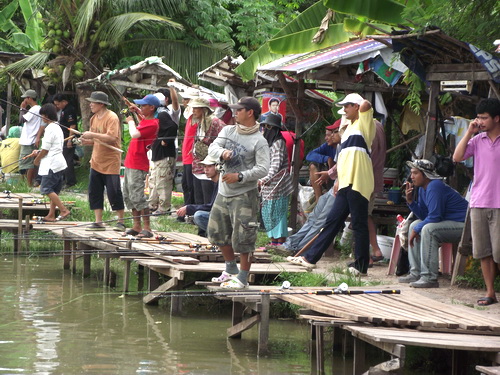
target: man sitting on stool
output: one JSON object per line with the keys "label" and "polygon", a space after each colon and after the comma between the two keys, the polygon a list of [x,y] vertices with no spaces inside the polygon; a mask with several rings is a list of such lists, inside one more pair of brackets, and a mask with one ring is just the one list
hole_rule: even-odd
{"label": "man sitting on stool", "polygon": [[204,172],[207,177],[211,179],[215,184],[210,203],[197,205],[195,204],[189,204],[182,207],[177,210],[177,216],[180,217],[187,215],[193,216],[194,223],[199,227],[198,235],[205,237],[209,219],[209,215],[218,192],[219,172],[216,167],[217,160],[216,160],[209,155],[200,163],[204,165]]}
{"label": "man sitting on stool", "polygon": [[[411,287],[420,288],[436,288],[440,286],[437,280],[439,264],[439,258],[438,249],[440,244],[459,242],[462,234],[468,203],[459,193],[444,183],[439,175],[435,172],[433,162],[423,159],[412,162],[408,161],[407,165],[411,168],[411,183],[406,183],[406,198],[409,209],[420,219],[411,223],[409,231],[409,246],[410,274],[404,277],[399,278],[399,283],[409,283]],[[419,187],[418,200],[413,200],[413,187]]]}

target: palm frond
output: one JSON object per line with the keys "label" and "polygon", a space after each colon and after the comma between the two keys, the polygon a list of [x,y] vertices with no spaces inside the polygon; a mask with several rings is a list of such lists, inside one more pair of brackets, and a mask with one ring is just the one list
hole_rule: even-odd
{"label": "palm frond", "polygon": [[[195,48],[189,46],[183,41],[162,39],[164,40],[153,40],[135,41],[140,49],[143,56],[163,56],[165,63],[182,75],[186,79],[192,82],[197,82],[197,73],[202,70],[218,61],[226,55],[226,49],[216,49],[213,44],[209,45],[202,45]],[[229,47],[223,44],[218,47]]]}
{"label": "palm frond", "polygon": [[109,18],[102,24],[97,33],[97,40],[105,40],[109,42],[112,47],[115,47],[121,43],[128,32],[135,24],[140,23],[159,22],[173,28],[180,29],[184,27],[166,17],[154,15],[146,13],[128,13]]}
{"label": "palm frond", "polygon": [[159,15],[172,15],[177,13],[179,9],[179,0],[164,0],[160,1],[154,0],[122,0],[114,2],[117,7],[125,12],[143,11]]}
{"label": "palm frond", "polygon": [[85,0],[79,9],[75,17],[76,20],[78,20],[74,38],[73,42],[75,47],[76,46],[83,42],[87,37],[88,32],[96,14],[101,7],[103,6],[104,0]]}
{"label": "palm frond", "polygon": [[8,73],[13,75],[16,77],[20,77],[26,70],[33,69],[40,69],[46,64],[50,57],[49,53],[41,52],[36,53],[16,62],[9,65],[4,68],[0,72],[4,73]]}

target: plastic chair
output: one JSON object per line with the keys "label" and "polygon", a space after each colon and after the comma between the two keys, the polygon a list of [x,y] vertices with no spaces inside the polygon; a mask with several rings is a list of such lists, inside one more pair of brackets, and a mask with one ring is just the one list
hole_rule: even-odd
{"label": "plastic chair", "polygon": [[[453,265],[453,243],[442,243],[440,249],[440,267],[442,274],[451,274]],[[400,242],[399,235],[396,235],[392,248],[391,252],[391,256],[388,269],[387,275],[394,275],[397,264],[399,258],[401,245]]]}

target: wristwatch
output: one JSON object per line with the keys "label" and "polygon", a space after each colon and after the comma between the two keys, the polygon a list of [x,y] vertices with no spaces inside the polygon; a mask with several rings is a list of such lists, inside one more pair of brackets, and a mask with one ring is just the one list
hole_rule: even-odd
{"label": "wristwatch", "polygon": [[238,173],[238,182],[241,182],[243,179],[243,175],[240,171],[240,173]]}

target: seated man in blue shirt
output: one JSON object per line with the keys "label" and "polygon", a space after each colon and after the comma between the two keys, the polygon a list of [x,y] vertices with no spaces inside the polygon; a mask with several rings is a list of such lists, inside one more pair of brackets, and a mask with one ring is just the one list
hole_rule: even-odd
{"label": "seated man in blue shirt", "polygon": [[216,160],[209,155],[200,163],[204,165],[204,172],[207,178],[216,184],[215,185],[211,199],[209,203],[196,205],[197,204],[189,204],[182,207],[177,210],[177,217],[183,217],[186,215],[193,216],[193,221],[198,227],[198,235],[205,237],[209,219],[209,215],[218,192],[219,172],[216,167],[217,160]]}
{"label": "seated man in blue shirt", "polygon": [[[310,162],[309,170],[310,180],[315,196],[315,201],[318,202],[322,194],[322,185],[317,182],[317,172],[328,170],[333,167],[335,163],[336,147],[333,135],[339,132],[341,121],[340,119],[333,124],[326,127],[325,142],[319,147],[309,152],[306,157],[306,160]],[[328,186],[325,186],[327,190],[334,184],[331,181]]]}
{"label": "seated man in blue shirt", "polygon": [[[465,219],[468,203],[459,193],[444,183],[439,175],[435,172],[433,163],[424,159],[406,163],[411,169],[411,177],[412,183],[406,183],[406,198],[408,206],[418,219],[411,224],[409,230],[409,246],[410,274],[404,277],[399,278],[400,283],[409,283],[411,287],[420,288],[439,288],[438,280],[439,258],[438,250],[441,243],[455,243],[460,241]],[[413,187],[418,187],[418,201],[413,200]]]}

